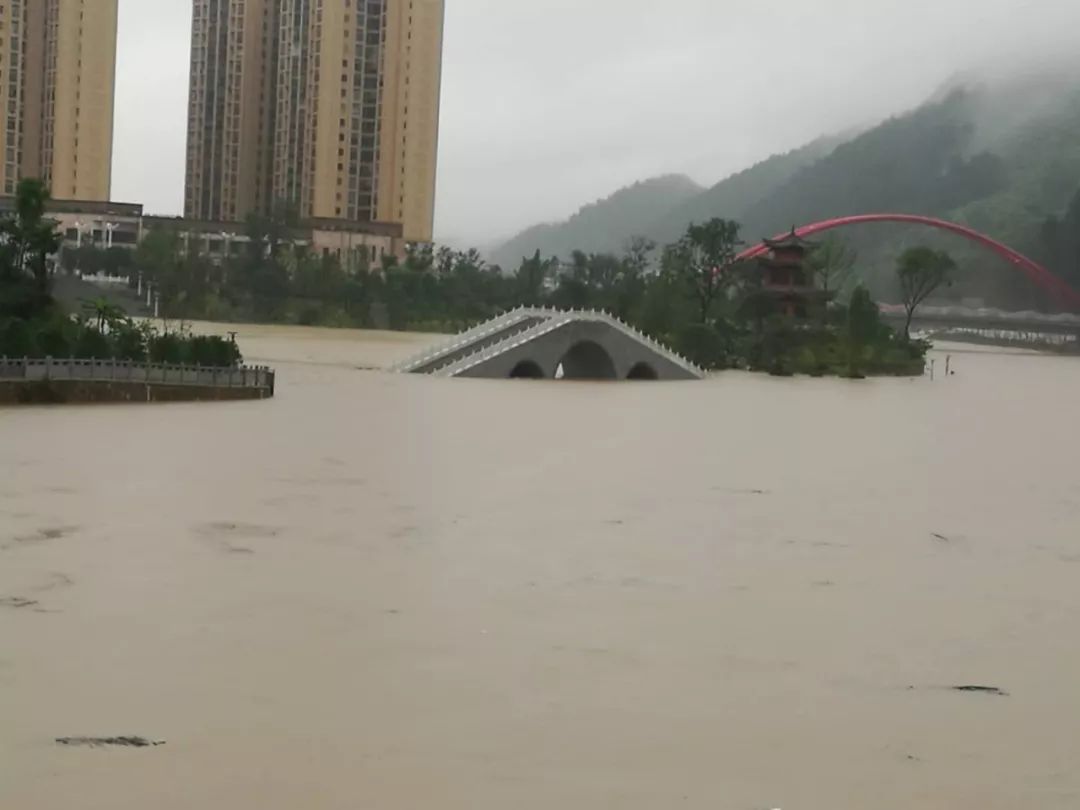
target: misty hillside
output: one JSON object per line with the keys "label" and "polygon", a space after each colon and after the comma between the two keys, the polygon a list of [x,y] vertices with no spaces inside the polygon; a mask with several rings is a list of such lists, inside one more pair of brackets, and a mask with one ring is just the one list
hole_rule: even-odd
{"label": "misty hillside", "polygon": [[587,206],[563,223],[537,225],[516,236],[493,251],[491,260],[507,268],[516,268],[523,257],[531,256],[539,249],[543,255],[568,256],[572,251],[599,252],[620,251],[631,236],[643,233],[654,224],[658,211],[666,211],[700,195],[703,189],[686,176],[669,175],[643,181],[618,191],[609,197]]}
{"label": "misty hillside", "polygon": [[721,217],[741,221],[747,209],[764,199],[789,180],[799,171],[831,153],[844,140],[840,138],[820,138],[812,143],[788,153],[771,157],[746,170],[735,174],[657,218],[643,233],[659,244],[667,244],[679,239],[691,223],[700,223],[715,217]]}
{"label": "misty hillside", "polygon": [[[1040,218],[1064,205],[1080,183],[1077,159],[1080,155],[1080,133],[1075,129],[1080,80],[1074,88],[1062,89],[1052,106],[1039,106],[1032,117],[1001,122],[995,132],[985,116],[999,106],[1000,98],[987,89],[959,89],[908,114],[890,120],[836,148],[832,154],[798,172],[764,198],[747,209],[742,221],[748,234],[767,233],[829,217],[883,211],[944,215],[964,210],[981,201],[1010,198]],[[1004,228],[1008,223],[985,218],[989,227]]]}
{"label": "misty hillside", "polygon": [[[1038,78],[994,88],[978,87],[958,89],[908,114],[889,121],[837,148],[831,155],[802,170],[749,209],[741,219],[747,239],[834,216],[874,212],[923,213],[970,225],[1037,259],[1045,259],[1042,230],[1049,217],[1061,214],[1080,187],[1080,77],[1066,83]],[[951,251],[962,265],[952,296],[971,297],[1014,307],[1039,305],[1039,294],[1030,284],[1004,264],[964,240],[922,228],[885,225],[843,231],[859,252],[861,274],[879,297],[890,297],[894,257],[911,244],[928,243]]]}
{"label": "misty hillside", "polygon": [[[823,138],[789,153],[771,157],[704,190],[683,176],[662,177],[636,184],[585,208],[565,222],[540,225],[527,229],[493,251],[492,261],[506,268],[515,268],[523,256],[532,256],[538,249],[543,256],[568,256],[574,249],[589,252],[620,252],[632,236],[646,236],[661,245],[677,240],[691,223],[704,221],[719,216],[740,220],[748,206],[762,199],[791,178],[794,173],[829,153],[841,140],[834,138]],[[633,211],[634,217],[625,216],[625,211]]]}
{"label": "misty hillside", "polygon": [[[1044,249],[1042,231],[1048,218],[1062,215],[1080,186],[1080,71],[1055,75],[1028,76],[987,84],[956,80],[922,106],[847,139],[824,139],[787,155],[775,157],[684,200],[653,206],[651,221],[637,205],[633,224],[605,200],[587,209],[593,221],[603,222],[602,232],[594,233],[584,250],[618,250],[630,235],[642,234],[662,244],[675,240],[688,223],[718,216],[741,221],[747,242],[832,216],[881,212],[929,214],[968,224],[1040,259]],[[923,229],[888,225],[863,227],[843,232],[859,252],[862,273],[876,293],[888,298],[892,263],[898,251],[915,242],[931,242],[950,249],[961,261],[963,272],[955,293],[994,298],[995,291],[1011,299],[1023,293],[1025,281],[964,242]],[[564,256],[576,246],[573,221],[526,232],[513,240],[514,251],[498,253],[510,268],[521,256],[539,248],[543,254]],[[634,188],[621,193],[634,197]]]}

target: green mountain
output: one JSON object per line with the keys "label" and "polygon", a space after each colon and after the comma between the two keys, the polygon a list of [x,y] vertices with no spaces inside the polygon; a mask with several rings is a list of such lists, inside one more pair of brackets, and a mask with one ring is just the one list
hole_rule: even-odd
{"label": "green mountain", "polygon": [[[838,147],[832,154],[798,172],[764,198],[748,208],[741,219],[747,238],[837,216],[865,213],[922,213],[966,224],[1040,260],[1044,255],[1042,230],[1048,218],[1062,213],[1080,186],[1080,76],[1067,81],[1044,77],[1029,77],[1000,85],[957,87],[912,112],[890,120]],[[913,244],[928,243],[951,251],[961,266],[951,297],[1014,307],[1040,306],[1041,294],[1011,267],[961,238],[913,226],[869,225],[842,232],[860,253],[860,272],[879,298],[895,297],[891,276],[896,255]]]}
{"label": "green mountain", "polygon": [[741,221],[749,208],[770,196],[801,170],[830,154],[844,139],[837,136],[819,139],[805,146],[782,155],[775,155],[722,181],[711,188],[659,216],[643,233],[659,244],[668,244],[680,238],[690,224],[703,222],[716,217]]}
{"label": "green mountain", "polygon": [[[925,104],[853,136],[822,139],[788,154],[773,157],[708,189],[692,193],[692,184],[683,178],[681,196],[649,194],[650,183],[671,183],[670,178],[642,183],[585,209],[568,222],[527,230],[497,252],[506,268],[533,252],[566,257],[574,248],[589,252],[618,251],[632,235],[645,235],[662,244],[676,240],[689,223],[719,216],[740,221],[747,241],[834,216],[868,213],[920,213],[965,223],[1047,263],[1055,252],[1047,243],[1052,217],[1072,222],[1066,211],[1080,187],[1080,69],[1075,67],[979,83],[966,77],[952,81]],[[959,238],[912,226],[868,225],[842,232],[860,255],[860,272],[879,298],[893,298],[892,269],[897,254],[911,244],[928,243],[951,250],[962,268],[950,295],[1012,306],[1038,305],[1038,293],[1014,270]]]}
{"label": "green mountain", "polygon": [[506,268],[516,268],[523,258],[532,256],[538,250],[545,256],[567,256],[576,249],[590,253],[620,251],[630,237],[644,233],[655,221],[659,212],[666,211],[700,195],[703,189],[686,176],[668,175],[640,182],[616,192],[609,197],[584,207],[563,223],[538,225],[528,229],[492,251],[491,261]]}
{"label": "green mountain", "polygon": [[684,176],[664,176],[636,184],[582,209],[567,221],[533,226],[492,251],[492,261],[506,268],[515,268],[523,256],[532,256],[538,249],[543,256],[568,257],[575,249],[587,252],[620,252],[632,237],[645,236],[663,245],[677,240],[690,224],[718,217],[740,220],[747,207],[766,197],[798,171],[831,152],[843,139],[823,138],[789,153],[771,157],[705,190]]}

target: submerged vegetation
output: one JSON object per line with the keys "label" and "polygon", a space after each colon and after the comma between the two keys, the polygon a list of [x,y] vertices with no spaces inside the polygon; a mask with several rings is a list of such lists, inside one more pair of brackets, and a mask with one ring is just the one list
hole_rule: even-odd
{"label": "submerged vegetation", "polygon": [[0,356],[41,358],[48,357],[111,358],[162,363],[231,366],[239,364],[242,359],[236,344],[217,336],[197,336],[184,329],[159,329],[149,322],[136,320],[104,299],[84,301],[80,312],[66,313],[51,296],[50,257],[59,249],[60,239],[54,223],[44,215],[48,196],[42,184],[35,180],[24,180],[19,184],[15,210],[0,221]]}
{"label": "submerged vegetation", "polygon": [[[478,252],[412,247],[401,260],[388,255],[379,266],[346,271],[334,255],[316,256],[273,239],[284,230],[275,221],[252,220],[248,253],[214,263],[202,255],[183,253],[169,234],[153,234],[142,242],[132,260],[133,267],[161,296],[162,315],[170,319],[242,320],[453,332],[520,305],[605,310],[667,344],[708,370],[736,368],[786,374],[861,376],[877,374],[921,374],[927,345],[895,332],[884,323],[867,290],[854,283],[856,255],[841,242],[822,242],[806,259],[806,276],[794,307],[789,294],[778,295],[756,263],[736,261],[742,244],[738,222],[715,219],[689,227],[683,237],[662,249],[646,239],[631,239],[621,254],[573,252],[567,260],[524,258],[514,274],[484,263]],[[159,331],[147,321],[134,320],[104,298],[83,302],[79,312],[64,312],[50,297],[48,265],[60,242],[53,224],[44,217],[45,193],[39,182],[23,181],[16,211],[0,225],[6,237],[0,271],[0,355],[109,358],[227,366],[241,361],[235,344],[217,337],[193,336],[183,329]],[[909,314],[946,279],[952,267],[948,255],[918,248],[903,255],[897,278],[912,289]]]}
{"label": "submerged vegetation", "polygon": [[519,305],[604,310],[626,321],[708,369],[740,368],[780,374],[802,373],[819,375],[920,374],[926,345],[900,337],[882,322],[869,294],[854,284],[856,257],[841,241],[825,241],[808,260],[813,286],[824,293],[819,303],[796,319],[781,311],[763,284],[759,266],[735,261],[741,244],[739,224],[718,218],[689,228],[679,241],[662,248],[643,238],[632,239],[619,254],[573,252],[566,260],[544,259],[538,254],[523,259],[514,273],[485,263],[478,252],[414,246],[400,259],[387,255],[379,265],[345,269],[334,255],[316,255],[273,238],[284,230],[282,222],[255,218],[249,223],[247,252],[214,262],[202,255],[184,253],[171,234],[156,233],[143,240],[134,257],[134,267],[161,295],[162,315],[174,319],[269,322],[453,333]]}

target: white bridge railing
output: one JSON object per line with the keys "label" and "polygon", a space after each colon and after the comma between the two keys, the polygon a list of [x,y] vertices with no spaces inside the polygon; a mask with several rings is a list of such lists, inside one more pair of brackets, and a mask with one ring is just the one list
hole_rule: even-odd
{"label": "white bridge railing", "polygon": [[655,340],[643,332],[624,321],[603,311],[589,311],[588,316],[592,319],[604,322],[628,336],[646,345],[654,351],[689,372],[701,377],[705,377],[705,371],[692,362],[686,357]]}
{"label": "white bridge railing", "polygon": [[[441,357],[454,358],[430,372],[442,376],[454,376],[575,321],[601,322],[622,333],[694,376],[705,377],[705,372],[685,357],[660,343],[624,321],[600,310],[562,310],[550,308],[519,307],[478,325],[450,339],[395,367],[397,371],[411,371],[433,364]],[[504,339],[484,345],[485,339],[507,330],[519,323],[523,325],[522,330],[508,333]],[[478,344],[476,350],[456,357],[452,356],[473,344]]]}
{"label": "white bridge railing", "polygon": [[474,353],[466,356],[437,372],[441,376],[457,376],[478,365],[515,349],[554,331],[573,321],[573,317],[555,317],[541,322],[520,333],[516,334],[505,341],[480,349]]}
{"label": "white bridge railing", "polygon": [[393,371],[407,373],[439,361],[441,358],[451,355],[472,343],[478,342],[529,318],[538,317],[548,317],[549,314],[532,308],[518,307],[479,324],[434,346],[429,347],[422,352],[392,367]]}
{"label": "white bridge railing", "polygon": [[151,363],[109,359],[44,358],[40,359],[0,357],[0,381],[104,381],[167,385],[182,385],[236,388],[263,388],[273,392],[275,381],[275,371],[263,366],[212,367],[206,366]]}

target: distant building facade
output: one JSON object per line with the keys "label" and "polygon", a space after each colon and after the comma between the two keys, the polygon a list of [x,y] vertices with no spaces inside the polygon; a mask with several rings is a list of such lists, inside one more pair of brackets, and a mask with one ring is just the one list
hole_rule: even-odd
{"label": "distant building facade", "polygon": [[0,129],[0,194],[13,194],[19,180],[26,177],[42,178],[55,198],[78,200],[108,200],[110,195],[113,134],[114,92],[117,38],[118,0],[8,0],[0,3],[0,105],[5,123]]}
{"label": "distant building facade", "polygon": [[253,212],[268,214],[278,205],[288,205],[301,220],[399,223],[407,241],[430,242],[432,237],[440,97],[444,0],[194,0],[192,41],[185,216],[200,221],[240,221]]}
{"label": "distant building facade", "polygon": [[[123,248],[133,250],[150,234],[158,230],[177,234],[182,252],[202,256],[216,263],[243,255],[251,241],[244,228],[236,222],[195,220],[187,218],[146,215],[141,204],[113,202],[53,200],[47,203],[47,217],[56,222],[62,237],[62,250]],[[303,251],[316,256],[335,256],[347,272],[358,272],[380,267],[386,259],[403,260],[407,251],[401,224],[394,223],[353,223],[345,221],[312,219],[298,222],[284,232],[283,242],[299,254]],[[15,209],[15,198],[0,196],[0,215],[8,214]]]}
{"label": "distant building facade", "polygon": [[[350,223],[340,220],[314,220],[299,221],[284,232],[283,243],[298,255],[302,252],[319,257],[335,256],[346,272],[355,273],[381,267],[384,259],[404,259],[405,244],[400,223]],[[194,220],[189,218],[153,216],[142,216],[141,231],[143,235],[158,231],[168,231],[178,235],[183,253],[203,256],[215,263],[242,256],[252,241],[244,229],[231,222]]]}

